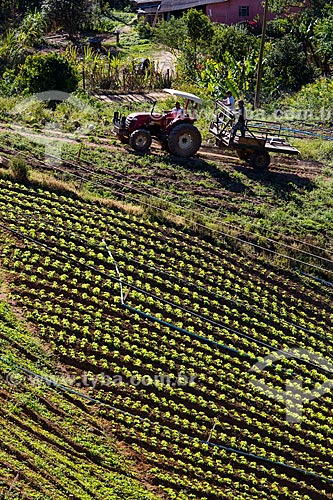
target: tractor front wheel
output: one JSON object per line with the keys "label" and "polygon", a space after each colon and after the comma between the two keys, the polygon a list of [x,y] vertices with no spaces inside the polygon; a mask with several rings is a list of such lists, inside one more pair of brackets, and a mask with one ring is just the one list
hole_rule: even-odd
{"label": "tractor front wheel", "polygon": [[168,139],[168,143],[171,154],[181,157],[191,157],[197,152],[201,145],[201,135],[199,131],[196,127],[191,124],[186,124],[186,123],[174,127],[170,132]]}
{"label": "tractor front wheel", "polygon": [[150,133],[147,130],[143,129],[139,129],[131,133],[129,140],[129,144],[135,151],[140,152],[144,152],[148,151],[150,147],[152,142],[152,138]]}
{"label": "tractor front wheel", "polygon": [[129,137],[127,136],[119,135],[117,136],[121,143],[124,144],[128,144],[129,142]]}
{"label": "tractor front wheel", "polygon": [[249,160],[250,165],[256,170],[267,170],[269,166],[270,162],[270,155],[265,151],[257,151],[252,154]]}

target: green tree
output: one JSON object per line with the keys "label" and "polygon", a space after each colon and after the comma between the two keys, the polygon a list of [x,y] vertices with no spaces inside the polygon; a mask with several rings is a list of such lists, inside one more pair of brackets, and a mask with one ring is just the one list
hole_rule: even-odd
{"label": "green tree", "polygon": [[333,62],[333,7],[330,6],[325,9],[326,15],[323,17],[316,20],[313,28],[315,48],[316,53],[319,57],[321,61],[322,65],[322,71],[325,76],[328,76],[330,73],[330,66]]}
{"label": "green tree", "polygon": [[303,11],[308,10],[312,12],[312,15],[316,16],[320,15],[322,10],[328,2],[325,0],[292,0],[294,1],[286,0],[269,0],[269,7],[270,11],[279,14],[286,13],[290,13],[296,7]]}
{"label": "green tree", "polygon": [[296,15],[291,15],[275,19],[268,24],[268,35],[275,39],[288,36],[293,38],[293,42],[299,45],[299,49],[303,54],[299,56],[303,60],[305,57],[309,65],[314,65],[320,70],[323,75],[328,75],[332,58],[332,32],[333,26],[332,19],[333,17],[331,5],[326,5],[320,0],[314,0],[308,2],[305,8]]}
{"label": "green tree", "polygon": [[214,24],[214,32],[210,46],[210,53],[217,62],[224,62],[226,53],[232,54],[235,59],[240,61],[249,56],[253,51],[256,52],[259,50],[259,41],[257,37],[249,33],[245,28],[238,26],[228,26],[221,24]]}
{"label": "green tree", "polygon": [[181,56],[179,59],[179,65],[182,75],[182,79],[186,78],[194,83],[197,80],[198,76],[199,63],[202,58],[207,52],[213,33],[213,28],[211,23],[209,17],[195,9],[191,9],[183,15],[184,29],[179,40],[181,52]]}
{"label": "green tree", "polygon": [[189,41],[187,45],[189,54],[193,53],[193,68],[196,68],[197,60],[197,53],[198,47],[205,47],[209,46],[214,32],[212,25],[210,21],[209,17],[202,12],[195,9],[190,9],[184,14],[185,21],[187,28],[187,34]]}
{"label": "green tree", "polygon": [[209,92],[217,92],[223,96],[227,90],[231,89],[235,95],[250,95],[254,85],[256,65],[259,41],[256,37],[249,33],[245,28],[236,26],[228,26],[216,23],[212,25],[213,32],[209,44],[202,44],[199,52],[196,77],[196,83],[207,88]]}
{"label": "green tree", "polygon": [[68,34],[73,34],[83,28],[89,19],[91,10],[91,0],[44,0],[42,4],[42,11],[46,19],[48,19],[49,25],[54,29],[64,29]]}
{"label": "green tree", "polygon": [[211,23],[209,17],[202,12],[195,9],[189,9],[184,16],[187,29],[188,36],[193,44],[193,45],[201,43],[209,44],[213,34],[213,28]]}
{"label": "green tree", "polygon": [[161,20],[156,26],[153,32],[153,36],[155,41],[164,45],[172,49],[176,49],[180,50],[183,48],[184,42],[187,36],[187,25],[184,17],[176,18],[172,15],[169,21]]}
{"label": "green tree", "polygon": [[[290,14],[282,19],[278,19],[270,23],[268,31],[274,36],[283,36],[288,33],[293,35],[295,43],[301,43],[300,49],[304,54],[309,64],[313,64],[325,75],[329,74],[329,66],[331,63],[331,46],[332,22],[331,18],[332,8],[331,3],[326,0],[306,0],[308,1],[294,0],[293,5],[301,8],[297,14],[291,11],[289,0],[270,0],[270,7],[273,12],[282,13],[282,12]],[[273,31],[270,30],[273,26]]]}
{"label": "green tree", "polygon": [[31,94],[45,91],[54,90],[62,91],[70,93],[76,90],[78,83],[78,77],[76,69],[64,56],[56,53],[51,53],[47,54],[39,54],[29,55],[20,69],[19,73],[15,79],[14,86],[16,90],[25,94]]}
{"label": "green tree", "polygon": [[308,64],[307,58],[302,48],[301,42],[298,42],[292,34],[288,34],[282,38],[270,43],[265,54],[263,70],[263,91],[268,98],[278,97],[284,93],[296,92],[304,85],[314,80],[315,76],[315,70],[313,66]]}
{"label": "green tree", "polygon": [[195,81],[197,74],[199,54],[200,52],[200,58],[208,51],[214,31],[213,25],[210,21],[209,17],[195,9],[190,9],[180,18],[171,17],[169,21],[161,21],[154,30],[153,36],[155,40],[171,48],[177,49],[181,51],[179,59],[179,64],[184,80],[184,75],[191,80]]}

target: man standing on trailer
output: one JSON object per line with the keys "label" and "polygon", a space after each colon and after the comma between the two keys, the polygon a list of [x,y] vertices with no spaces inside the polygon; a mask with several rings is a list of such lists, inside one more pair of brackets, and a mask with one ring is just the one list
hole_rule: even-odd
{"label": "man standing on trailer", "polygon": [[233,126],[231,130],[230,142],[231,141],[233,141],[236,135],[237,130],[240,130],[242,138],[243,137],[245,137],[245,129],[246,115],[246,111],[243,100],[239,100],[238,102],[238,106],[239,106],[236,112],[236,118],[237,120]]}
{"label": "man standing on trailer", "polygon": [[226,94],[226,99],[222,100],[223,104],[227,106],[231,112],[234,112],[235,110],[235,100],[233,96],[231,91],[227,91]]}

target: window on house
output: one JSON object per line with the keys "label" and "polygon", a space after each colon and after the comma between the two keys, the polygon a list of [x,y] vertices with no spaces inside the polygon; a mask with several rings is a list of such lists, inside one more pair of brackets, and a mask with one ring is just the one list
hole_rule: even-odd
{"label": "window on house", "polygon": [[249,17],[249,6],[239,6],[239,17]]}

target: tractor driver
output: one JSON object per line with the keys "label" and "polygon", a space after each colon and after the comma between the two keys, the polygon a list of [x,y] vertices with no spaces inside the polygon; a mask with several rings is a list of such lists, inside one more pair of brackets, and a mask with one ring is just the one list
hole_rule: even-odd
{"label": "tractor driver", "polygon": [[183,118],[185,114],[184,109],[184,107],[183,109],[178,101],[177,101],[174,108],[172,109],[173,115],[174,113],[174,118]]}

